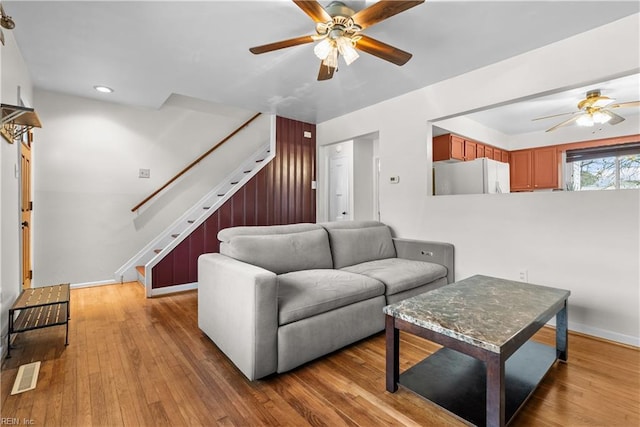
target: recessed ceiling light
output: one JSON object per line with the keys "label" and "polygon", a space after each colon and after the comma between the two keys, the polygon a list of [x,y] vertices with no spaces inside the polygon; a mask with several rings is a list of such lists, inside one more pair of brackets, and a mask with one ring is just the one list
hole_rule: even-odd
{"label": "recessed ceiling light", "polygon": [[97,91],[103,93],[111,93],[115,91],[111,88],[106,86],[98,85],[97,85],[93,88]]}

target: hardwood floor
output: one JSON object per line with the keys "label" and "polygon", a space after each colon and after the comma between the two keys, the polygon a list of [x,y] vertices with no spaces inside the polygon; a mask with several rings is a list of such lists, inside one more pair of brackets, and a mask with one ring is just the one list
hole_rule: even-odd
{"label": "hardwood floor", "polygon": [[[197,327],[197,295],[196,291],[146,300],[142,287],[135,283],[116,285],[72,290],[69,347],[64,347],[64,326],[18,334],[11,359],[4,360],[1,373],[1,419],[31,420],[33,425],[57,426],[222,425],[260,425],[367,426],[380,425],[435,426],[464,424],[404,389],[392,394],[385,391],[384,362],[384,334],[379,334],[291,372],[255,382],[248,382]],[[555,364],[511,426],[638,426],[640,422],[640,352],[637,348],[625,347],[571,333],[569,341],[569,364]],[[416,337],[401,334],[401,371],[425,357],[438,347]],[[42,360],[37,389],[14,396],[9,396],[19,365]],[[545,328],[536,335],[537,340],[550,344],[554,342],[554,331]]]}

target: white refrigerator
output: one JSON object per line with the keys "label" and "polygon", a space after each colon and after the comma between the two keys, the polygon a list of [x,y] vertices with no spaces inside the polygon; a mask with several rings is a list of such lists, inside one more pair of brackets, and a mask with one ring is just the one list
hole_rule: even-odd
{"label": "white refrigerator", "polygon": [[479,158],[471,161],[450,163],[452,162],[434,162],[433,166],[434,170],[434,186],[436,195],[467,194],[498,193],[510,193],[510,179],[509,164],[486,158]]}

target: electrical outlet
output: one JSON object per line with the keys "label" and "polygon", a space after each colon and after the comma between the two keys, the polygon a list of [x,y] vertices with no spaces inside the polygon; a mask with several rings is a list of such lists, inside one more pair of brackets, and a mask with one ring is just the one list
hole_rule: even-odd
{"label": "electrical outlet", "polygon": [[150,169],[139,169],[139,178],[150,178]]}
{"label": "electrical outlet", "polygon": [[528,272],[527,270],[523,270],[519,272],[519,277],[520,281],[524,282],[528,282]]}
{"label": "electrical outlet", "polygon": [[400,178],[398,177],[400,176],[392,176],[389,178],[389,182],[392,184],[395,184],[399,183]]}

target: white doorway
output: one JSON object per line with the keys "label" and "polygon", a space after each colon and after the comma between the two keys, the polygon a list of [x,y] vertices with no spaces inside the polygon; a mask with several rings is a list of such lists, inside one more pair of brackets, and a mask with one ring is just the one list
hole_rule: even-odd
{"label": "white doorway", "polygon": [[319,147],[318,188],[318,221],[363,220],[379,220],[380,216],[379,207],[379,173],[380,169],[379,144],[377,134],[371,134],[350,140]]}
{"label": "white doorway", "polygon": [[350,176],[350,170],[351,158],[346,156],[341,156],[337,157],[331,156],[329,159],[329,170],[328,181],[329,179],[328,205],[329,221],[341,221],[351,219]]}

